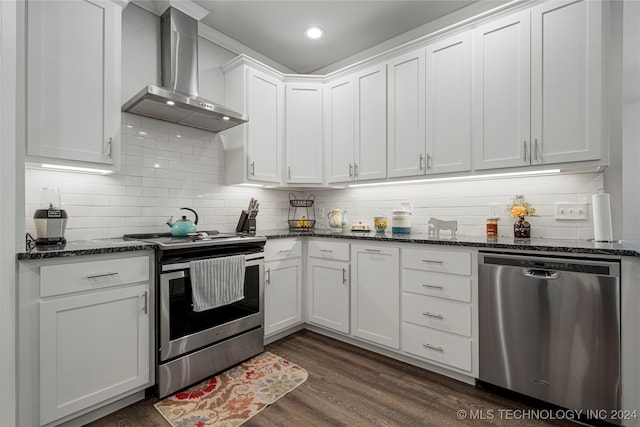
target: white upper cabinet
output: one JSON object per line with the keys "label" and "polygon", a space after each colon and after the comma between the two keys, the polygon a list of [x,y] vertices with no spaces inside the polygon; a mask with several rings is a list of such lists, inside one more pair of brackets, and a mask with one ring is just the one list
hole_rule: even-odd
{"label": "white upper cabinet", "polygon": [[474,30],[474,106],[473,110],[474,168],[481,169],[599,160],[603,157],[602,102],[602,1],[577,0],[545,2],[534,8],[489,23]]}
{"label": "white upper cabinet", "polygon": [[354,84],[352,78],[348,77],[326,83],[324,90],[324,116],[325,156],[326,174],[329,182],[341,182],[353,180],[353,169],[355,150],[355,105]]}
{"label": "white upper cabinet", "polygon": [[361,180],[385,178],[387,176],[386,163],[387,140],[386,117],[387,100],[386,95],[386,85],[387,79],[386,64],[381,64],[356,74],[355,79],[356,85],[355,89],[356,99],[355,107],[356,117],[356,145],[354,171],[354,179]]}
{"label": "white upper cabinet", "polygon": [[525,165],[529,163],[528,149],[530,142],[530,25],[529,10],[511,16],[493,21],[474,30],[473,41],[474,62],[473,111],[474,165],[475,169],[485,169]]}
{"label": "white upper cabinet", "polygon": [[426,174],[466,171],[470,170],[471,130],[471,54],[469,33],[464,33],[440,41],[393,59],[388,65],[389,74],[388,81],[388,165],[389,177],[413,176]]}
{"label": "white upper cabinet", "polygon": [[415,51],[397,57],[388,63],[388,171],[389,177],[398,177],[424,174],[425,142],[425,49],[421,48]]}
{"label": "white upper cabinet", "polygon": [[281,179],[284,113],[284,90],[281,78],[253,67],[243,56],[225,67],[226,104],[230,108],[249,115],[249,123],[232,128],[222,133],[226,154],[225,177],[228,185],[250,182],[280,183]]}
{"label": "white upper cabinet", "polygon": [[386,148],[387,144],[386,127],[386,64],[380,64],[374,67],[361,71],[347,77],[332,81],[326,84],[325,91],[325,144],[327,148],[327,175],[329,183],[383,178],[387,176],[386,163]]}
{"label": "white upper cabinet", "polygon": [[532,21],[531,102],[532,109],[531,134],[533,142],[532,155],[534,163],[558,163],[601,159],[601,142],[604,138],[602,131],[602,1],[579,0],[575,1],[556,1],[542,4],[531,10]]}
{"label": "white upper cabinet", "polygon": [[121,92],[120,88],[121,26],[122,4],[106,0],[105,1],[30,1],[26,2],[27,26],[27,119],[27,161],[48,161],[57,163],[114,169],[118,167],[120,146],[120,118]]}
{"label": "white upper cabinet", "polygon": [[318,83],[285,83],[285,129],[286,165],[286,183],[291,184],[323,184],[323,159],[322,155],[323,133],[322,123],[323,107],[323,85]]}
{"label": "white upper cabinet", "polygon": [[427,173],[439,173],[469,171],[471,166],[471,63],[470,34],[466,32],[427,46],[426,57],[426,157],[421,165]]}

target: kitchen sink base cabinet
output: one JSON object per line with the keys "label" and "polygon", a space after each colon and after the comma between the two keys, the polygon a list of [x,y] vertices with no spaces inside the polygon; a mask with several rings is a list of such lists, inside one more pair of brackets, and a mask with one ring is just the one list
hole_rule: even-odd
{"label": "kitchen sink base cabinet", "polygon": [[23,262],[19,263],[19,286],[18,401],[18,425],[49,426],[61,424],[80,425],[104,415],[104,411],[92,412],[110,404],[113,410],[131,403],[137,398],[144,398],[144,389],[154,384],[153,333],[154,293],[151,285],[153,274],[153,252],[138,252],[127,257],[108,255],[81,256],[62,262],[58,259]]}

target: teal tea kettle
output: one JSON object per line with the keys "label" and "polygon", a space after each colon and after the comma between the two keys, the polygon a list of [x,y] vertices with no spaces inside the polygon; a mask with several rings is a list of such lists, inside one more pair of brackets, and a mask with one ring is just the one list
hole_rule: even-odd
{"label": "teal tea kettle", "polygon": [[182,218],[172,223],[173,216],[166,223],[171,229],[172,236],[186,236],[191,233],[197,233],[198,214],[192,209],[188,208],[179,208],[182,210],[187,210],[192,212],[195,216],[195,221],[188,220],[183,214]]}

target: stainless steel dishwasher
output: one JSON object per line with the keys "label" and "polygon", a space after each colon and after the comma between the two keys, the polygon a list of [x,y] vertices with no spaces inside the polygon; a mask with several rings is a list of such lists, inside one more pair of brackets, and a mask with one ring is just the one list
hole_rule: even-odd
{"label": "stainless steel dishwasher", "polygon": [[545,257],[521,254],[481,253],[479,257],[479,379],[483,381],[569,409],[578,410],[596,410],[609,412],[620,409],[620,263],[603,260]]}

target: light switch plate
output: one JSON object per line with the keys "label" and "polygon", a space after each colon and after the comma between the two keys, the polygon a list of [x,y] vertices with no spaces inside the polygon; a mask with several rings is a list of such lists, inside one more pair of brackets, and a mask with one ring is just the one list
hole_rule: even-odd
{"label": "light switch plate", "polygon": [[555,219],[560,220],[587,220],[587,203],[573,202],[555,202]]}

